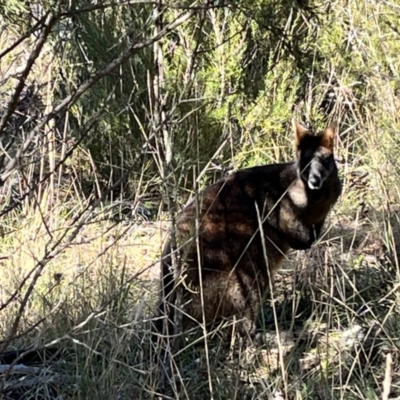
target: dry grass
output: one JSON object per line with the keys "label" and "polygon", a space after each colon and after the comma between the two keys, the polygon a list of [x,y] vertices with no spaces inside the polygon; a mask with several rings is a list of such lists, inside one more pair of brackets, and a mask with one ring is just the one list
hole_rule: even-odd
{"label": "dry grass", "polygon": [[[264,89],[246,97],[235,74],[243,73],[240,59],[246,36],[233,35],[243,22],[243,13],[231,24],[229,12],[213,10],[211,25],[217,38],[201,63],[191,58],[197,49],[190,23],[177,29],[180,43],[171,35],[164,44],[169,51],[168,90],[182,91],[182,104],[172,109],[167,133],[173,138],[173,163],[166,166],[162,154],[147,146],[151,133],[160,134],[161,129],[148,132],[145,122],[137,136],[147,142],[123,154],[149,151],[150,155],[132,175],[136,203],[152,187],[171,200],[169,214],[160,211],[163,207],[160,195],[154,219],[146,220],[137,215],[123,223],[114,222],[101,207],[102,201],[92,208],[92,198],[81,189],[86,179],[97,189],[107,178],[95,171],[108,157],[114,168],[113,147],[117,142],[121,153],[126,150],[126,142],[109,134],[119,120],[103,118],[94,138],[109,138],[108,148],[99,159],[82,144],[56,174],[55,178],[42,184],[35,198],[23,201],[19,208],[1,217],[0,292],[0,346],[3,350],[54,347],[68,351],[50,365],[21,373],[0,370],[0,391],[5,399],[156,399],[160,397],[186,399],[333,399],[400,399],[400,269],[398,244],[400,240],[400,167],[399,77],[398,5],[391,1],[334,1],[316,5],[331,8],[315,26],[301,15],[297,18],[312,32],[310,48],[321,58],[309,67],[316,74],[308,81],[300,111],[321,127],[325,122],[320,107],[330,89],[336,99],[328,117],[341,117],[341,130],[337,153],[344,192],[333,212],[320,241],[308,252],[292,252],[276,279],[272,298],[267,301],[259,321],[263,343],[242,350],[237,336],[227,337],[221,329],[209,335],[207,353],[200,332],[182,334],[180,354],[172,354],[171,382],[165,382],[161,350],[151,339],[151,325],[158,289],[159,259],[173,209],[180,208],[188,192],[194,191],[197,165],[200,185],[223,173],[217,168],[231,162],[239,167],[271,160],[291,160],[291,135],[283,130],[296,97],[303,89],[293,77],[293,53],[285,59],[283,41],[276,68],[265,73]],[[48,49],[41,54],[27,81],[42,86],[43,108],[51,108],[54,90],[64,85],[75,88],[78,68],[76,61],[66,66]],[[14,174],[0,192],[4,204],[11,198],[11,179],[27,184],[38,168],[42,177],[66,151],[67,140],[79,136],[65,120],[61,148],[51,147],[53,130],[45,130],[38,166]],[[0,81],[4,99],[9,100],[21,69],[34,45],[34,39],[28,40],[0,60]],[[78,103],[69,116],[81,123],[92,110]],[[107,108],[111,89],[106,84],[92,96]],[[0,32],[0,48],[8,48],[20,32]],[[254,41],[264,42],[263,32],[257,32],[258,15],[253,16]],[[250,83],[260,66],[256,63],[244,73]],[[121,170],[131,168],[135,156],[121,160]],[[65,80],[56,74],[61,64],[69,74]],[[213,156],[213,161],[200,159],[205,147]],[[80,50],[90,58],[89,38]],[[134,59],[131,79],[136,80],[136,65],[143,61]],[[255,45],[255,58],[266,49]],[[217,141],[211,126],[221,134],[221,142]],[[132,106],[136,86],[126,103]],[[112,90],[123,99],[109,76]],[[141,119],[132,109],[131,121]],[[125,132],[127,119],[117,127]],[[147,95],[151,87],[139,88]],[[148,119],[155,110],[145,110]],[[193,64],[193,71],[181,69]],[[71,42],[66,41],[64,57]],[[207,99],[206,105],[201,104],[203,94]],[[198,154],[194,161],[187,155]],[[126,108],[115,113],[125,115]]]}
{"label": "dry grass", "polygon": [[[49,217],[55,215],[53,210],[43,220],[39,212],[33,211],[22,220],[23,226],[14,227],[13,232],[3,238],[1,269],[2,280],[0,304],[6,305],[0,312],[0,337],[9,338],[10,331],[18,316],[22,316],[8,348],[24,349],[33,345],[39,347],[55,345],[74,350],[73,362],[63,367],[80,376],[80,391],[86,392],[85,383],[92,383],[92,375],[97,374],[106,364],[110,364],[101,374],[98,391],[91,387],[89,396],[82,394],[83,398],[98,398],[99,393],[109,392],[109,379],[113,380],[115,372],[113,368],[121,363],[127,363],[130,357],[129,348],[139,346],[144,330],[148,328],[143,320],[148,318],[154,308],[155,292],[155,283],[158,279],[158,261],[162,240],[165,235],[165,224],[145,221],[123,225],[107,220],[84,225],[74,240],[67,244],[63,252],[48,262],[40,277],[36,279],[33,290],[26,305],[21,309],[21,304],[37,269],[38,261],[43,260],[47,249],[53,245],[67,228],[71,221],[60,216],[54,219]],[[21,283],[26,277],[28,282],[21,288]],[[134,362],[131,370],[138,371]],[[16,297],[10,302],[13,293],[17,293]],[[134,360],[140,355],[133,353]],[[128,366],[127,374],[133,373]]]}
{"label": "dry grass", "polygon": [[[391,397],[400,395],[400,371],[396,368],[399,359],[398,272],[395,255],[389,245],[397,237],[390,237],[390,226],[397,226],[397,211],[390,216],[382,211],[369,209],[368,217],[362,217],[356,212],[353,218],[344,213],[346,202],[334,210],[322,240],[308,252],[291,252],[288,261],[277,276],[274,288],[274,303],[266,304],[261,323],[265,344],[242,350],[236,338],[228,339],[219,332],[208,339],[209,353],[207,358],[201,339],[197,344],[188,337],[183,341],[185,347],[175,358],[175,386],[163,392],[172,398],[259,399],[315,399],[319,398],[374,399],[382,395],[387,356],[393,359],[391,371]],[[158,259],[168,223],[138,220],[123,224],[104,219],[83,225],[79,233],[58,256],[48,262],[24,308],[19,325],[8,348],[55,346],[71,350],[71,355],[45,372],[50,376],[61,373],[70,377],[57,387],[47,382],[32,385],[21,398],[55,398],[63,392],[63,398],[114,399],[157,398],[162,372],[155,356],[159,350],[151,343],[149,318],[153,315],[158,281]],[[22,218],[14,219],[12,231],[3,237],[1,303],[5,304],[51,246],[69,226],[72,217],[62,217],[53,210],[44,215],[30,208]],[[1,310],[0,327],[2,337],[6,339],[18,314],[28,284],[24,285],[14,300]],[[273,316],[273,306],[278,316],[277,322]],[[207,371],[207,361],[211,367],[211,377]]]}

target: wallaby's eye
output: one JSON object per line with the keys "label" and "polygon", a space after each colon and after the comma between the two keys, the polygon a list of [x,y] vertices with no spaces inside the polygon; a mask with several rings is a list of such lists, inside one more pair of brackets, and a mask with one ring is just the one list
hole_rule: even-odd
{"label": "wallaby's eye", "polygon": [[330,168],[334,161],[334,160],[332,155],[327,155],[329,156],[324,156],[321,161],[324,167],[328,169],[332,169]]}

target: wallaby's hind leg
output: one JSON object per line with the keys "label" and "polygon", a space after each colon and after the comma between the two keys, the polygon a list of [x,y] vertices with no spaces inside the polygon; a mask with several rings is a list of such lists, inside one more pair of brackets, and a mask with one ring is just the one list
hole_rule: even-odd
{"label": "wallaby's hind leg", "polygon": [[252,315],[247,315],[250,313],[245,312],[245,314],[241,320],[237,323],[237,329],[240,336],[243,340],[243,346],[246,347],[252,344],[253,341],[255,337],[256,331],[256,325],[253,320]]}
{"label": "wallaby's hind leg", "polygon": [[233,330],[239,333],[239,334],[244,340],[244,344],[247,345],[251,344],[256,334],[256,322],[261,303],[260,293],[257,282],[251,277],[246,274],[237,272],[232,279],[229,285],[226,298],[223,301],[230,305],[230,309],[231,315],[236,315],[237,321]]}

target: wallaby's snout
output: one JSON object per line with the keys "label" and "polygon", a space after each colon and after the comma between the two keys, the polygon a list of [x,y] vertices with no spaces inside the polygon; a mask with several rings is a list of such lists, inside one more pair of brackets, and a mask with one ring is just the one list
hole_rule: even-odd
{"label": "wallaby's snout", "polygon": [[322,181],[321,177],[316,174],[311,174],[308,179],[308,187],[312,190],[319,190],[322,186]]}
{"label": "wallaby's snout", "polygon": [[334,171],[334,163],[333,154],[329,154],[325,149],[320,150],[322,151],[316,153],[313,159],[311,160],[309,168],[307,172],[306,179],[309,189],[314,190],[320,190],[326,180]]}

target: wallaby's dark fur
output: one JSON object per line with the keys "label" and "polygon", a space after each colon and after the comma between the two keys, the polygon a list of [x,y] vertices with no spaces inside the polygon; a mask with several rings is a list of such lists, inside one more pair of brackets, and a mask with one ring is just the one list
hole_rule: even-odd
{"label": "wallaby's dark fur", "polygon": [[182,325],[184,330],[194,321],[210,323],[222,318],[236,316],[241,320],[239,330],[242,335],[253,335],[255,330],[255,323],[263,297],[269,288],[269,280],[280,265],[289,249],[308,249],[319,236],[328,212],[337,200],[341,192],[341,186],[333,153],[336,126],[332,125],[318,136],[312,135],[302,126],[293,121],[297,155],[296,161],[255,167],[235,172],[205,189],[200,195],[186,206],[178,219],[176,229],[177,255],[177,269],[172,271],[171,248],[170,240],[165,246],[161,268],[161,296],[159,310],[161,316],[159,330],[168,325],[170,334],[175,312],[179,312],[174,304],[178,287],[182,290],[182,299],[177,307],[182,310]]}

